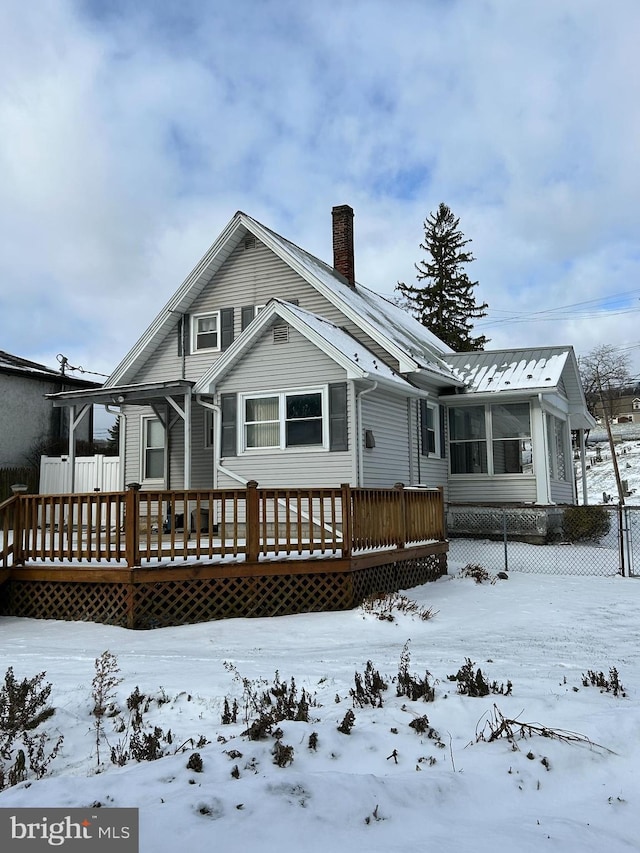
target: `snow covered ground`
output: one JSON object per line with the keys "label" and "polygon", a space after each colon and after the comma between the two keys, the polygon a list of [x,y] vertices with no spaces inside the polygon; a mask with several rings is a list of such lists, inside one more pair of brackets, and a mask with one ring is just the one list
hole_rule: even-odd
{"label": "snow covered ground", "polygon": [[[587,451],[588,464],[591,466],[587,472],[588,499],[590,504],[603,504],[603,493],[617,503],[617,490],[613,465],[609,443],[605,436],[597,436],[602,439],[589,445]],[[615,444],[617,461],[621,480],[627,482],[630,494],[624,498],[627,505],[640,505],[640,438],[627,438]],[[582,496],[581,473],[578,467],[578,496]],[[616,434],[616,438],[622,438],[624,433]],[[636,431],[639,425],[633,425]]]}
{"label": "snow covered ground", "polygon": [[[359,610],[266,619],[241,619],[137,633],[106,626],[11,618],[0,619],[0,661],[21,679],[45,669],[56,713],[44,726],[66,739],[46,778],[7,788],[0,795],[0,807],[139,807],[141,851],[205,850],[286,851],[408,851],[438,849],[444,851],[622,851],[639,849],[640,767],[640,584],[633,579],[514,575],[507,580],[478,584],[471,579],[450,576],[407,593],[436,614],[428,621],[399,611],[391,623]],[[122,680],[116,691],[121,710],[135,687],[153,698],[147,722],[173,734],[170,753],[190,738],[206,737],[200,774],[186,767],[193,748],[156,760],[117,767],[105,762],[97,774],[91,693],[95,659],[107,649],[116,656]],[[281,722],[281,743],[293,747],[293,763],[282,768],[273,763],[274,738],[253,742],[242,736],[242,687],[223,663],[228,662],[256,688],[257,679],[294,681],[314,697],[309,722]],[[400,655],[410,638],[410,672],[423,679],[427,669],[436,694],[433,703],[396,696]],[[380,708],[352,706],[355,671],[363,673],[368,659],[388,683]],[[448,676],[456,674],[469,658],[497,690],[511,680],[513,694],[494,693],[481,698],[462,695]],[[610,668],[616,667],[625,697],[582,684],[590,670],[610,681]],[[221,725],[225,696],[241,703],[238,724]],[[510,719],[514,737],[489,740],[491,720]],[[356,716],[349,736],[336,730],[350,708]],[[418,733],[408,724],[426,715],[430,732]],[[105,729],[111,746],[121,738],[108,718]],[[545,726],[548,737],[527,728],[519,723]],[[309,749],[309,735],[317,733],[317,749]],[[568,742],[553,735],[571,731]]]}
{"label": "snow covered ground", "polygon": [[[139,807],[141,852],[178,850],[309,851],[411,851],[436,849],[448,853],[525,853],[542,850],[593,853],[640,850],[640,579],[511,573],[509,579],[479,584],[458,574],[461,563],[450,560],[450,576],[405,593],[434,614],[428,621],[400,610],[387,622],[364,610],[263,619],[239,619],[145,632],[88,624],[0,617],[0,681],[9,665],[20,680],[45,670],[55,714],[44,726],[53,739],[62,733],[64,742],[43,780],[30,779],[0,792],[0,807]],[[272,686],[276,674],[312,695],[308,721],[281,721],[280,745],[293,747],[292,762],[283,768],[273,763],[274,737],[252,742],[244,735],[244,698]],[[160,738],[166,757],[117,767],[109,761],[110,748],[123,744],[128,733],[115,730],[135,687],[150,699],[143,728],[171,731],[171,744]],[[98,768],[91,692],[96,660],[106,649],[116,657],[121,680],[115,691],[120,716],[107,718]],[[387,683],[380,708],[354,706],[350,693],[369,660]],[[400,657],[409,639],[410,673],[434,686],[435,700],[427,702],[397,695]],[[461,694],[452,676],[470,659],[495,691],[481,698]],[[640,504],[640,443],[633,440],[621,446],[621,469]],[[613,490],[612,468],[604,457],[589,469],[590,495]],[[222,725],[225,698],[240,703],[237,723]],[[337,731],[349,709],[356,715],[350,735]],[[203,759],[202,773],[186,766],[194,751]],[[626,695],[605,688],[615,684],[613,667]],[[423,733],[409,725],[426,716]],[[490,737],[500,724],[506,737]],[[308,745],[311,734],[318,736],[315,750]],[[597,675],[605,690],[591,684]],[[484,559],[478,542],[477,563]]]}

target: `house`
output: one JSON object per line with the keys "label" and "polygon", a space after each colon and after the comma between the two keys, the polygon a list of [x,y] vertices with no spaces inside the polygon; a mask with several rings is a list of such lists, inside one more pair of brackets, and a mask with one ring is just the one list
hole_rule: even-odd
{"label": "house", "polygon": [[92,403],[120,407],[123,483],[141,483],[142,490],[234,488],[255,480],[263,487],[335,486],[342,483],[371,488],[388,488],[399,482],[409,486],[442,486],[448,502],[575,503],[577,499],[571,451],[571,431],[581,435],[595,424],[587,408],[571,346],[457,354],[396,305],[355,281],[353,210],[346,205],[333,208],[333,266],[324,263],[239,210],[100,389],[63,391],[51,397],[56,407],[69,407],[73,424]]}
{"label": "house", "polygon": [[[0,397],[2,401],[0,408],[0,468],[21,467],[29,464],[34,457],[45,451],[45,446],[60,441],[67,441],[69,433],[68,409],[53,407],[45,395],[80,389],[93,389],[100,387],[97,383],[66,375],[42,365],[0,350]],[[92,421],[90,417],[77,426],[74,431],[75,437],[82,440],[92,440]]]}

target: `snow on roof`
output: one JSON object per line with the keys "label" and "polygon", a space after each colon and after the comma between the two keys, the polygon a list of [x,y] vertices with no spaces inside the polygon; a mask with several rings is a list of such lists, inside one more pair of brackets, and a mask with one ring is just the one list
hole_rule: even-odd
{"label": "snow on roof", "polygon": [[422,367],[435,367],[444,374],[448,372],[441,359],[454,351],[403,309],[379,294],[357,283],[355,288],[350,287],[339,273],[332,267],[245,214],[244,218],[257,229],[268,234],[270,241],[277,244],[283,254],[294,258],[307,273],[333,292],[344,303],[352,307],[360,319],[369,323],[378,334],[388,339]]}
{"label": "snow on roof", "polygon": [[276,303],[284,306],[307,326],[314,331],[354,365],[371,376],[413,388],[408,382],[384,363],[353,336],[329,321],[297,306],[278,300],[272,300]]}
{"label": "snow on roof", "polygon": [[550,347],[538,349],[518,349],[487,352],[483,351],[448,355],[444,359],[456,376],[464,382],[469,393],[540,389],[547,388],[552,389],[560,385],[562,374],[571,351],[569,347]]}
{"label": "snow on roof", "polygon": [[98,387],[101,383],[62,373],[46,366],[11,354],[0,350],[0,372],[17,375],[27,378],[56,384],[60,386],[77,386],[85,388]]}
{"label": "snow on roof", "polygon": [[4,351],[0,351],[0,369],[4,368],[16,372],[23,372],[30,375],[44,374],[48,378],[54,377],[61,378],[61,373],[43,365],[11,354]]}

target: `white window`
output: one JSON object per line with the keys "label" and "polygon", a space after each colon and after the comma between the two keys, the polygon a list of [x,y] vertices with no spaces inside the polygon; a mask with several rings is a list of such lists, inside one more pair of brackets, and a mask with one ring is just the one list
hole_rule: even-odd
{"label": "white window", "polygon": [[213,312],[205,314],[194,315],[192,319],[192,352],[207,350],[220,351],[220,312]]}
{"label": "white window", "polygon": [[449,416],[451,474],[532,474],[533,466],[529,402],[484,406],[480,405],[450,408]]}
{"label": "white window", "polygon": [[165,436],[164,429],[160,420],[154,417],[142,417],[143,452],[143,480],[164,480],[164,454]]}
{"label": "white window", "polygon": [[566,434],[566,423],[560,419],[550,414],[547,414],[547,440],[549,469],[551,478],[565,482],[568,478],[568,471],[565,436]]}
{"label": "white window", "polygon": [[440,456],[439,411],[438,405],[421,399],[420,404],[420,451],[422,455],[429,456]]}
{"label": "white window", "polygon": [[272,449],[283,449],[297,447],[311,447],[326,448],[328,438],[326,389],[306,389],[298,391],[256,394],[243,396],[243,450]]}

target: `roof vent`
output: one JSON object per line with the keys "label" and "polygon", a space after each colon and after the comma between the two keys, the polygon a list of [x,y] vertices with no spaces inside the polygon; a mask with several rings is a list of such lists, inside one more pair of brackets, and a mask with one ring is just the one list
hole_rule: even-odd
{"label": "roof vent", "polygon": [[289,343],[289,325],[279,325],[273,327],[273,343],[276,344]]}
{"label": "roof vent", "polygon": [[244,251],[254,249],[256,245],[256,239],[254,235],[247,235],[244,240]]}

